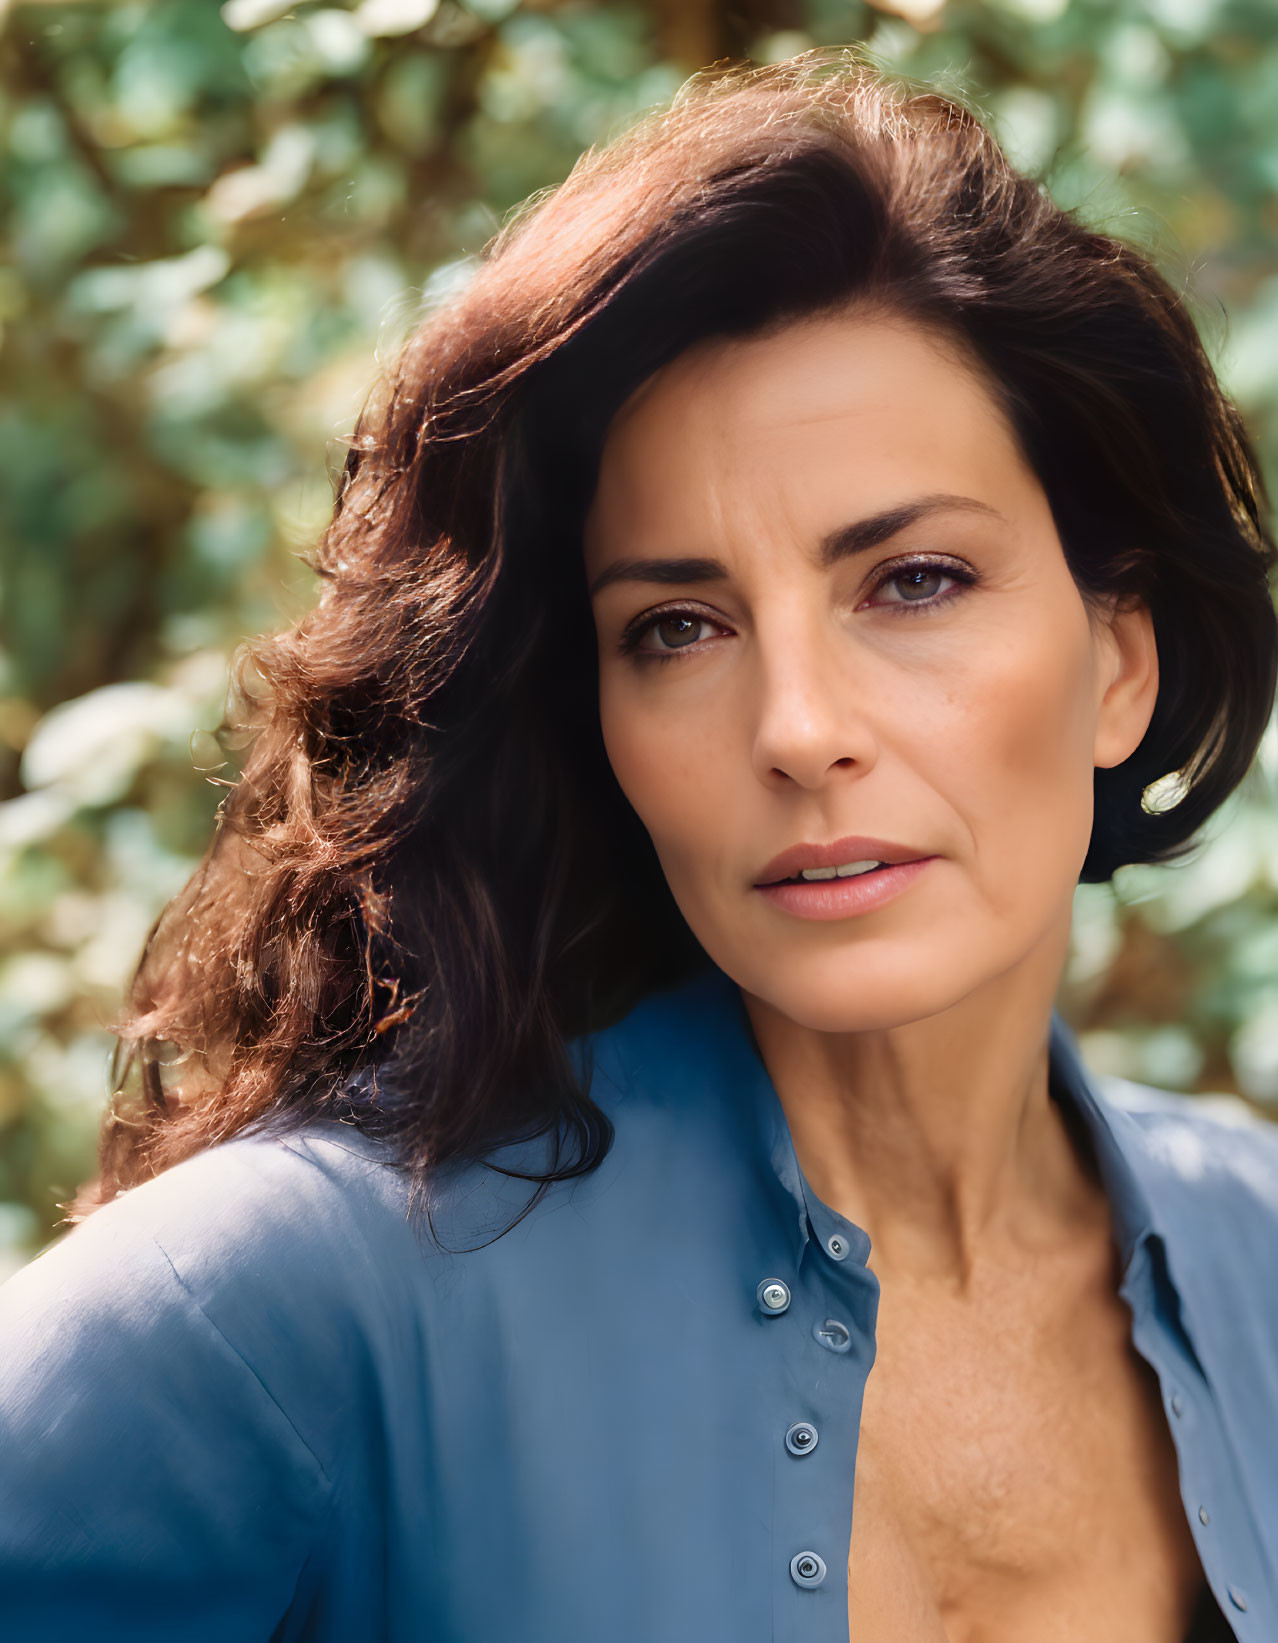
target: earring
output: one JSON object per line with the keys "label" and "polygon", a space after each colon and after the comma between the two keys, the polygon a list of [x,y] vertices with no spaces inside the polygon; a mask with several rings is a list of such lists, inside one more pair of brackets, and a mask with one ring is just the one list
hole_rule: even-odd
{"label": "earring", "polygon": [[1189,782],[1185,772],[1181,770],[1166,774],[1147,785],[1141,794],[1141,808],[1148,815],[1160,815],[1174,809],[1185,797],[1189,789]]}

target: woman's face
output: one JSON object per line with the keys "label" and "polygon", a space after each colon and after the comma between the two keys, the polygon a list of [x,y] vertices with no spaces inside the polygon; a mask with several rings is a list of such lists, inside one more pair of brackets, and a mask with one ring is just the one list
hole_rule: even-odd
{"label": "woman's face", "polygon": [[1089,843],[1094,766],[1120,763],[1144,735],[1156,692],[1156,656],[1147,612],[1089,610],[1070,577],[1047,500],[979,368],[961,347],[900,318],[851,309],[744,340],[712,340],[685,353],[637,390],[610,426],[584,539],[597,628],[602,732],[618,782],[648,830],[682,915],[713,960],[746,990],[798,1022],[825,1031],[865,1031],[931,1016],[1037,955],[1062,954],[1074,886]]}

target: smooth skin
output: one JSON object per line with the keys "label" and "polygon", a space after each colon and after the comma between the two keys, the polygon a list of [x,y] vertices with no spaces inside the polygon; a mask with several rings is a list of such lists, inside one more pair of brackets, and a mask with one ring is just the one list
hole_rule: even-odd
{"label": "smooth skin", "polygon": [[[634,393],[610,426],[583,541],[598,635],[601,721],[612,769],[651,836],[678,906],[711,958],[738,983],[807,1177],[823,1199],[868,1232],[881,1289],[877,1358],[865,1392],[849,1570],[849,1628],[855,1643],[1182,1643],[1202,1574],[1178,1492],[1175,1455],[1152,1376],[1130,1343],[1107,1202],[1090,1155],[1047,1095],[1048,1023],[1066,959],[1073,893],[1089,841],[1095,767],[1117,765],[1139,745],[1153,710],[1159,674],[1152,622],[1140,603],[1087,603],[1071,578],[1049,505],[983,370],[961,341],[886,311],[850,306],[741,339],[712,339],[683,354]],[[857,914],[815,921],[775,905],[756,885],[782,849],[866,834],[930,859],[898,895]]]}

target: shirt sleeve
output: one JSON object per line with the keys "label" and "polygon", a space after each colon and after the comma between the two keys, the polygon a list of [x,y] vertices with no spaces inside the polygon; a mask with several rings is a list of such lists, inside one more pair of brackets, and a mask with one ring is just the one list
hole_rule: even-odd
{"label": "shirt sleeve", "polygon": [[161,1643],[252,1643],[270,1638],[284,1615],[326,1523],[332,1490],[328,1476],[274,1396],[193,1296],[156,1238],[108,1204],[0,1287],[0,1631],[7,1643]]}

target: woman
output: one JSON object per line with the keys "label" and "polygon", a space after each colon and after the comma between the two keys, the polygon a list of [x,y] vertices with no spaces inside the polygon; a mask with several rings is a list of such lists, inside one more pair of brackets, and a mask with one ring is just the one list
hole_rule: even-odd
{"label": "woman", "polygon": [[[253,747],[204,867],[157,927],[126,1028],[142,1078],[105,1121],[100,1178],[72,1208],[79,1225],[3,1290],[0,1587],[8,1639],[395,1639],[593,1643],[1269,1639],[1278,1635],[1278,1321],[1266,1281],[1278,1216],[1278,1143],[1261,1123],[1233,1129],[1173,1096],[1123,1110],[1093,1086],[1053,1013],[1076,882],[1180,851],[1247,770],[1274,696],[1275,628],[1256,465],[1178,297],[1136,252],[1081,227],[1012,169],[970,113],[836,56],[706,77],[503,230],[467,292],[423,323],[357,434],[319,565],[324,594],[297,629],[254,650]],[[1174,771],[1176,804],[1141,797]]]}

